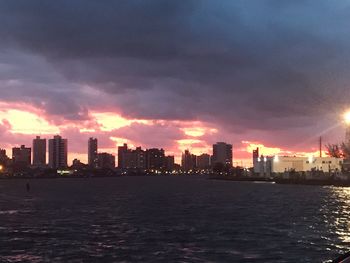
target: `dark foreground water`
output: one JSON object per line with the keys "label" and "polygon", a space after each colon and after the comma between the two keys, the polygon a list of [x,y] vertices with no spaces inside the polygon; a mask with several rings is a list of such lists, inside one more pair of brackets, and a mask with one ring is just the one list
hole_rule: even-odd
{"label": "dark foreground water", "polygon": [[30,180],[31,190],[29,194],[25,190],[25,180],[0,180],[0,262],[210,262],[323,262],[333,258],[350,248],[350,188],[340,188],[309,186],[294,186],[258,183],[247,183],[207,180],[203,178],[165,177],[129,177],[123,178]]}

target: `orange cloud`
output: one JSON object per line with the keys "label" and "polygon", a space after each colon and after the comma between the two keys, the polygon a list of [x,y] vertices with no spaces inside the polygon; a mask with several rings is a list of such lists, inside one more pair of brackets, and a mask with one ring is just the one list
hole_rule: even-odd
{"label": "orange cloud", "polygon": [[281,148],[275,147],[270,147],[266,146],[261,143],[257,143],[246,141],[242,141],[243,145],[247,145],[246,146],[244,150],[249,153],[251,153],[257,148],[259,148],[259,154],[267,156],[272,155],[277,155],[281,153],[282,152]]}
{"label": "orange cloud", "polygon": [[59,129],[55,126],[51,125],[47,120],[41,117],[35,113],[14,109],[7,110],[0,110],[0,118],[4,124],[4,120],[10,124],[10,133],[29,134],[50,134],[59,133]]}
{"label": "orange cloud", "polygon": [[151,121],[143,120],[131,119],[127,119],[118,114],[111,112],[92,112],[90,115],[95,119],[98,125],[100,125],[100,130],[103,131],[110,131],[131,125],[131,124],[136,123],[149,124],[150,122]]}

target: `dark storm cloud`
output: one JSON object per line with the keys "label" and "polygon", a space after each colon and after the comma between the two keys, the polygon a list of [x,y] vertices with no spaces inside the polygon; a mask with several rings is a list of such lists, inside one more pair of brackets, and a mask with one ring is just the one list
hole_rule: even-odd
{"label": "dark storm cloud", "polygon": [[[3,49],[11,47],[43,57],[71,83],[87,84],[110,94],[110,103],[123,110],[123,115],[142,118],[181,119],[202,119],[223,124],[241,133],[248,128],[263,129],[297,127],[316,123],[313,117],[336,111],[339,106],[348,103],[349,61],[349,5],[344,1],[313,1],[309,0],[287,1],[268,0],[262,1],[170,1],[162,0],[94,1],[90,0],[56,1],[0,1],[0,36]],[[72,116],[80,116],[77,112],[87,112],[82,99],[79,105],[71,108],[57,107],[65,99],[58,96],[48,108],[53,110],[58,108],[73,112]],[[48,85],[47,89],[55,90],[49,96],[56,96],[58,89]],[[72,93],[78,87],[70,86]],[[71,104],[78,103],[72,97]],[[65,111],[57,113],[69,116]],[[100,100],[101,105],[108,103]]]}

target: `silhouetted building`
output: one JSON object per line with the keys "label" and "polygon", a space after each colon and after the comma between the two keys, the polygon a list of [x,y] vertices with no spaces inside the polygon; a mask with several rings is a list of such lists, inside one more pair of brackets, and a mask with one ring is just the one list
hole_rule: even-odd
{"label": "silhouetted building", "polygon": [[259,159],[260,161],[259,154],[259,148],[255,149],[257,150],[253,150],[252,156],[253,160],[254,173],[260,173],[261,167],[260,167],[262,163],[259,164]]}
{"label": "silhouetted building", "polygon": [[102,168],[103,169],[107,168],[110,169],[114,169],[115,167],[115,156],[111,154],[107,153],[98,153],[98,168]]}
{"label": "silhouetted building", "polygon": [[55,169],[62,168],[67,168],[67,161],[68,143],[67,139],[63,139],[61,136],[57,135],[52,139],[49,139],[49,165],[50,167]]}
{"label": "silhouetted building", "polygon": [[12,150],[12,155],[13,165],[17,167],[21,167],[22,168],[30,166],[31,162],[31,148],[25,147],[25,145],[21,145],[21,147],[14,147]]}
{"label": "silhouetted building", "polygon": [[134,168],[141,169],[146,169],[146,153],[145,151],[140,148],[142,147],[137,147],[135,150],[131,151],[131,156],[132,163],[131,167],[134,166]]}
{"label": "silhouetted building", "polygon": [[126,163],[127,156],[126,156],[128,152],[128,148],[127,144],[122,145],[124,146],[119,146],[118,149],[118,168],[122,168],[122,169],[127,167],[127,161]]}
{"label": "silhouetted building", "polygon": [[219,142],[213,145],[213,147],[212,166],[219,164],[221,164],[227,167],[232,167],[233,159],[232,149],[232,145],[224,143],[225,142]]}
{"label": "silhouetted building", "polygon": [[181,159],[182,168],[184,171],[188,171],[193,170],[197,168],[197,156],[193,154],[190,153],[189,150],[185,150],[185,151],[182,155],[182,161]]}
{"label": "silhouetted building", "polygon": [[88,143],[88,165],[92,168],[97,168],[98,162],[98,142],[97,138],[89,138]]}
{"label": "silhouetted building", "polygon": [[37,167],[42,167],[46,165],[46,139],[43,139],[39,137],[41,136],[37,136],[33,141],[33,165]]}
{"label": "silhouetted building", "polygon": [[210,159],[211,159],[209,154],[202,154],[198,156],[197,157],[197,165],[198,169],[209,169],[210,167]]}
{"label": "silhouetted building", "polygon": [[0,149],[0,164],[2,167],[1,171],[4,167],[5,167],[9,166],[10,162],[10,158],[7,156],[6,151],[5,149]]}
{"label": "silhouetted building", "polygon": [[165,154],[163,149],[151,148],[153,149],[147,149],[146,152],[146,169],[153,170],[164,170],[165,168]]}
{"label": "silhouetted building", "polygon": [[83,169],[86,167],[86,164],[82,163],[79,159],[74,159],[72,163],[72,164],[71,168],[74,169],[78,170]]}
{"label": "silhouetted building", "polygon": [[175,170],[175,161],[174,156],[166,156],[165,159],[165,168],[166,170],[171,172],[171,171]]}

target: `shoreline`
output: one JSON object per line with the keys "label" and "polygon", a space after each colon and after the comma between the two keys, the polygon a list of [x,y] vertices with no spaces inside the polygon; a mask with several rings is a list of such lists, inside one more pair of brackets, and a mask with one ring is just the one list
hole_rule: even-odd
{"label": "shoreline", "polygon": [[246,177],[224,176],[215,176],[211,174],[201,175],[190,175],[186,174],[172,175],[167,174],[157,175],[124,175],[102,176],[51,176],[29,177],[0,177],[0,181],[3,180],[30,180],[53,179],[88,179],[111,178],[134,177],[205,177],[210,180],[226,181],[245,182],[253,182],[272,183],[290,185],[304,185],[325,186],[346,187],[350,187],[350,180],[345,181],[328,179],[308,179],[310,180],[302,179],[288,179],[274,178],[252,177]]}
{"label": "shoreline", "polygon": [[244,178],[244,177],[221,176],[220,176],[216,176],[208,178],[211,180],[236,181],[239,182],[266,182],[279,184],[294,185],[305,185],[326,186],[346,187],[350,187],[350,180],[342,181],[343,180],[325,179],[289,179],[273,178],[251,177]]}

